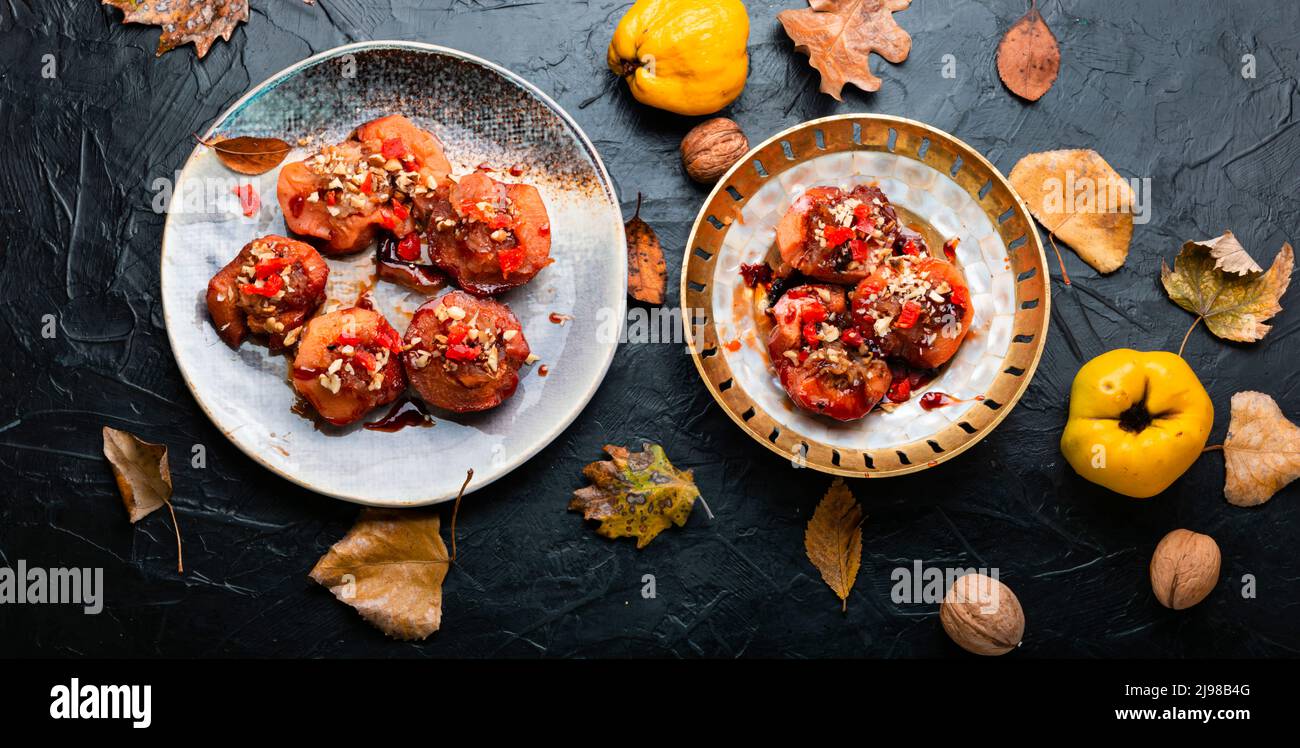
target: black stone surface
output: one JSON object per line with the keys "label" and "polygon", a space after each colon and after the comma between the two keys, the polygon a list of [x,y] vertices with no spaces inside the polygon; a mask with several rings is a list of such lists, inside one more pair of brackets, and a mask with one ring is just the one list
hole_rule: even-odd
{"label": "black stone surface", "polygon": [[[1129,501],[1082,482],[1063,461],[1057,447],[1070,381],[1083,360],[1114,347],[1174,350],[1192,318],[1163,297],[1156,277],[1184,239],[1211,237],[1230,227],[1265,265],[1300,225],[1299,6],[1293,2],[1050,0],[1042,6],[1064,52],[1060,78],[1041,102],[1026,105],[1002,88],[993,64],[997,39],[1026,8],[1020,0],[919,0],[896,17],[914,39],[910,58],[897,67],[872,59],[884,87],[874,95],[847,89],[843,104],[818,93],[815,74],[782,34],[774,14],[802,0],[749,2],[751,71],[744,95],[728,110],[755,142],[802,120],[838,112],[868,111],[910,116],[951,132],[986,154],[1005,173],[1027,151],[1095,147],[1122,175],[1151,177],[1152,221],[1137,228],[1127,265],[1103,279],[1067,251],[1072,289],[1055,280],[1051,334],[1040,368],[1026,396],[994,434],[958,459],[913,477],[853,483],[866,511],[863,567],[846,615],[803,555],[803,526],[831,478],[791,467],[740,432],[714,404],[681,345],[622,346],[603,387],[577,422],[523,468],[466,500],[459,519],[461,561],[446,580],[443,629],[422,643],[393,643],[306,577],[314,561],[350,527],[358,509],[280,481],[238,452],[203,416],[181,381],[167,344],[158,297],[158,247],[164,218],[151,208],[154,180],[171,177],[208,123],[250,87],[300,58],[354,40],[397,38],[448,44],[506,65],[547,91],[573,114],[599,148],[628,208],[644,192],[643,217],[661,233],[672,278],[704,191],[684,179],[676,147],[692,121],[645,108],[608,83],[604,48],[627,2],[254,1],[251,19],[200,62],[188,46],[155,60],[156,28],[120,25],[121,12],[92,2],[9,0],[0,7],[0,347],[8,364],[0,375],[0,563],[105,568],[106,609],[95,617],[70,606],[0,605],[0,652],[6,655],[548,657],[635,656],[966,657],[941,631],[935,606],[891,603],[891,570],[913,563],[997,567],[1023,603],[1029,624],[1019,656],[1295,656],[1300,649],[1299,492],[1294,484],[1260,509],[1239,509],[1223,501],[1223,458],[1209,453],[1163,496]],[[658,440],[680,468],[692,468],[715,518],[697,508],[686,528],[669,530],[644,550],[598,537],[565,503],[604,443],[632,444]],[[1272,394],[1291,418],[1300,417],[1299,309],[1287,309],[1263,343],[1235,346],[1194,331],[1186,355],[1216,401],[1215,444],[1223,439],[1231,393],[1251,388]],[[160,513],[133,527],[127,522],[99,446],[105,423],[170,446],[187,570],[178,576],[170,522]],[[1185,613],[1165,610],[1153,598],[1145,569],[1157,540],[1176,526],[1210,533],[1223,549],[1223,580],[1208,601]],[[194,444],[207,447],[206,469],[189,464]],[[57,337],[41,337],[44,314],[57,318]],[[640,595],[646,574],[656,577],[657,597]],[[956,79],[941,76],[945,54],[954,56]],[[41,77],[46,55],[53,55],[58,77]],[[1254,55],[1255,78],[1243,77],[1244,55]]]}

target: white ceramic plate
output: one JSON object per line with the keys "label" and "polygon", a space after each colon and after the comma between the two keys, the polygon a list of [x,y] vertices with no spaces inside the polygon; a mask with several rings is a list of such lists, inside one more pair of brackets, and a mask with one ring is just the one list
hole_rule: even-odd
{"label": "white ceramic plate", "polygon": [[[355,427],[323,431],[292,409],[296,399],[288,379],[289,360],[249,340],[236,352],[218,340],[203,303],[208,280],[255,236],[287,233],[274,193],[279,168],[258,177],[241,177],[225,169],[209,149],[199,146],[184,165],[174,190],[163,235],[161,278],[165,324],[180,370],[201,408],[236,446],[271,470],[311,490],[361,504],[415,507],[455,497],[469,468],[475,472],[467,493],[503,476],[541,450],[578,416],[603,380],[617,345],[616,336],[600,333],[626,314],[626,263],[622,220],[614,188],[593,146],[573,120],[551,99],[515,74],[486,61],[451,49],[410,42],[367,42],[340,47],[304,60],[257,86],[221,115],[204,137],[275,136],[292,143],[309,136],[312,143],[291,153],[284,163],[302,158],[317,144],[341,140],[360,122],[397,112],[439,135],[457,176],[485,162],[502,171],[517,163],[527,167],[518,177],[497,173],[496,178],[532,184],[540,190],[551,218],[553,263],[526,285],[498,297],[513,309],[539,362],[521,370],[518,392],[498,409],[474,415],[435,414],[436,426],[385,433]],[[325,308],[350,305],[371,284],[377,308],[402,332],[414,310],[428,297],[385,282],[374,283],[373,252],[329,261],[331,276]],[[239,184],[252,184],[262,199],[260,213],[245,218],[232,191]],[[559,325],[550,320],[553,312],[573,318]],[[382,417],[388,406],[378,408],[366,420]]]}

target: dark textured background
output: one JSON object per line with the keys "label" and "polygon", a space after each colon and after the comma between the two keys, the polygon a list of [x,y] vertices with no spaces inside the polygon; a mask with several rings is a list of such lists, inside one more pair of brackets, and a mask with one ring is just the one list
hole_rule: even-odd
{"label": "dark textured background", "polygon": [[[1000,86],[993,63],[996,40],[1026,8],[1020,0],[918,1],[896,17],[913,38],[912,56],[898,67],[872,59],[884,87],[874,95],[847,89],[843,104],[817,93],[815,76],[781,32],[774,14],[802,0],[751,1],[750,83],[730,112],[755,142],[802,120],[838,112],[871,111],[912,117],[952,132],[986,154],[1004,173],[1027,151],[1094,146],[1125,176],[1152,177],[1153,221],[1137,228],[1127,265],[1105,279],[1067,253],[1073,290],[1055,282],[1052,328],[1041,366],[1026,396],[993,435],[959,458],[917,476],[853,484],[868,513],[863,567],[846,616],[803,555],[802,528],[830,477],[791,467],[740,432],[714,404],[680,345],[626,345],[592,403],[572,427],[520,470],[466,500],[460,516],[460,562],[446,582],[443,629],[423,643],[394,643],[306,578],[314,561],[348,529],[358,510],[281,481],[242,455],[205,419],[177,374],[160,316],[157,257],[163,217],[150,210],[152,180],[172,175],[207,124],[251,86],[301,58],[348,41],[396,38],[448,44],[508,66],[553,96],[577,118],[600,150],[628,209],[639,190],[647,195],[643,214],[665,241],[671,278],[704,190],[685,181],[675,149],[690,122],[640,106],[621,87],[579,107],[606,88],[605,46],[627,2],[573,2],[254,0],[251,20],[198,62],[189,46],[154,59],[157,29],[119,24],[121,12],[89,1],[8,0],[0,6],[0,348],[9,364],[0,375],[0,564],[106,567],[107,608],[95,618],[67,606],[0,606],[0,653],[11,655],[570,656],[965,656],[942,634],[934,605],[895,606],[889,599],[890,570],[919,558],[932,565],[996,566],[1025,606],[1028,624],[1021,656],[1293,656],[1300,652],[1300,510],[1294,485],[1260,509],[1225,504],[1221,455],[1207,454],[1170,491],[1143,503],[1108,494],[1075,477],[1056,449],[1068,386],[1081,361],[1115,346],[1174,350],[1192,318],[1164,298],[1157,283],[1160,258],[1172,258],[1182,240],[1233,230],[1264,265],[1300,225],[1300,132],[1297,127],[1300,7],[1295,1],[1047,0],[1042,7],[1064,50],[1061,77],[1041,102],[1027,106]],[[697,509],[686,528],[667,531],[643,551],[599,537],[564,505],[602,445],[643,439],[660,441],[679,467],[692,468],[716,519]],[[1254,388],[1273,395],[1292,419],[1300,415],[1295,364],[1300,310],[1290,309],[1263,343],[1236,347],[1195,331],[1187,352],[1219,411],[1212,441],[1222,441],[1232,392]],[[99,448],[105,423],[170,445],[188,571],[178,576],[170,524],[163,512],[130,526]],[[1182,614],[1162,609],[1151,595],[1145,567],[1159,537],[1177,526],[1210,533],[1223,549],[1223,580],[1207,602]],[[194,443],[207,445],[208,468],[192,469],[187,458]],[[642,574],[657,575],[657,599],[641,599]],[[57,338],[39,336],[44,314],[58,316]],[[39,75],[46,52],[57,56],[58,78]],[[1257,78],[1242,78],[1242,55],[1257,56]],[[1240,579],[1257,578],[1257,598],[1242,599]],[[945,54],[956,56],[957,79],[939,74]]]}

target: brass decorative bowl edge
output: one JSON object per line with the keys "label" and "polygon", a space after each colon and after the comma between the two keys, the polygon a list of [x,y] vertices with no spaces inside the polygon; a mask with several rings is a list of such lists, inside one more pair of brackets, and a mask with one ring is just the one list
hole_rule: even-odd
{"label": "brass decorative bowl edge", "polygon": [[[912,119],[876,114],[844,114],[811,120],[780,132],[756,146],[724,174],[705,201],[692,228],[684,254],[680,293],[681,312],[691,356],[711,395],[734,422],[759,443],[798,465],[845,477],[889,477],[917,472],[954,458],[986,437],[1010,412],[1026,391],[1042,356],[1049,324],[1051,298],[1044,248],[1029,211],[1003,175],[971,146],[947,133]],[[982,206],[1006,246],[1015,278],[1015,312],[1011,340],[1003,366],[984,395],[960,420],[923,439],[864,452],[852,452],[806,437],[765,411],[736,383],[718,337],[711,292],[718,257],[729,226],[748,200],[763,184],[804,160],[831,153],[856,150],[885,151],[910,157],[947,174]],[[692,316],[692,310],[703,310],[705,317]]]}

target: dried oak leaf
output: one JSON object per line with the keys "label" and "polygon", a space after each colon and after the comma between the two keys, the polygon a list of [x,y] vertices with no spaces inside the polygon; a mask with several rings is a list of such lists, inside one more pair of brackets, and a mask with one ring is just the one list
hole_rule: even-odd
{"label": "dried oak leaf", "polygon": [[625,225],[628,259],[628,292],[636,300],[655,305],[664,304],[667,281],[666,265],[660,241],[651,227],[638,216],[641,206],[641,196],[638,192],[637,206],[634,215]]}
{"label": "dried oak leaf", "polygon": [[1229,231],[1214,240],[1186,242],[1175,260],[1173,270],[1162,261],[1161,281],[1171,300],[1203,321],[1212,333],[1221,338],[1239,342],[1252,342],[1261,339],[1272,327],[1265,322],[1281,311],[1280,299],[1288,287],[1294,265],[1294,254],[1290,243],[1284,244],[1268,270],[1264,271],[1246,255]]}
{"label": "dried oak leaf", "polygon": [[145,442],[129,432],[102,427],[103,453],[110,463],[122,500],[128,512],[130,522],[134,524],[165,504],[171,515],[177,542],[178,571],[183,573],[183,558],[180,534],[175,512],[170,500],[173,490],[168,461],[168,451],[165,445]]}
{"label": "dried oak leaf", "polygon": [[200,143],[214,150],[220,161],[228,168],[237,173],[256,176],[267,172],[279,165],[293,148],[281,139],[241,136],[233,138],[204,141],[200,139]]}
{"label": "dried oak leaf", "polygon": [[1223,446],[1226,465],[1225,496],[1230,503],[1239,506],[1254,506],[1266,502],[1277,492],[1300,476],[1300,428],[1287,419],[1273,398],[1260,392],[1246,391],[1234,394],[1231,400],[1231,418],[1227,437]]}
{"label": "dried oak leaf", "polygon": [[1045,22],[1034,2],[1028,12],[1011,27],[998,46],[997,55],[997,65],[1000,77],[1009,90],[1018,96],[1031,101],[1037,101],[1050,89],[1059,74],[1060,52],[1056,38]]}
{"label": "dried oak leaf", "polygon": [[440,522],[437,514],[426,510],[367,509],[363,509],[354,526],[316,564],[309,574],[313,580],[330,589],[337,599],[355,608],[365,620],[396,639],[417,640],[426,638],[440,627],[442,611],[442,586],[450,564],[447,548],[440,536]]}
{"label": "dried oak leaf", "polygon": [[638,549],[644,547],[662,531],[675,523],[679,527],[684,525],[700,495],[691,470],[680,471],[674,468],[659,445],[646,443],[641,452],[631,453],[624,447],[606,445],[604,449],[611,459],[595,461],[584,467],[583,474],[592,484],[575,491],[568,509],[582,510],[585,520],[601,520],[596,533],[609,538],[636,537]]}
{"label": "dried oak leaf", "polygon": [[874,92],[880,88],[881,80],[870,72],[869,55],[874,52],[894,64],[903,62],[910,52],[911,38],[897,23],[892,14],[907,8],[912,0],[809,0],[810,8],[785,10],[778,13],[778,18],[798,52],[808,53],[811,65],[821,73],[820,91],[842,101],[842,87],[849,82],[865,91]]}
{"label": "dried oak leaf", "polygon": [[847,601],[860,567],[862,548],[862,535],[861,526],[865,516],[843,479],[837,477],[817,506],[807,526],[805,537],[806,554],[826,583],[842,601],[842,609],[847,610]]}
{"label": "dried oak leaf", "polygon": [[227,41],[239,23],[249,20],[249,0],[102,0],[102,4],[118,8],[124,12],[123,22],[158,25],[162,30],[156,55],[161,55],[184,44],[194,42],[198,58],[204,57],[217,37]]}
{"label": "dried oak leaf", "polygon": [[1032,214],[1049,232],[1064,241],[1086,262],[1101,273],[1111,273],[1125,263],[1132,237],[1134,197],[1131,186],[1094,150],[1080,149],[1051,151],[1027,154],[1012,169],[1009,179],[1017,193],[1023,198]]}

